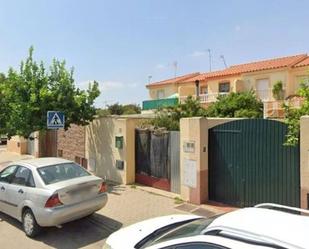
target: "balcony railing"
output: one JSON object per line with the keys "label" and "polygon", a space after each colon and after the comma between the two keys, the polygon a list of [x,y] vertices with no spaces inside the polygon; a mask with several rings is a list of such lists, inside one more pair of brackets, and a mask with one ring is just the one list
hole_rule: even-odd
{"label": "balcony railing", "polygon": [[[222,95],[226,95],[230,93],[226,92],[223,92],[225,93],[214,93],[204,94],[200,94],[199,97],[201,103],[205,103],[216,102],[218,97]],[[187,98],[189,96],[180,96],[180,102],[184,102]],[[191,96],[195,99],[196,99],[196,95]]]}
{"label": "balcony railing", "polygon": [[[230,93],[228,92],[221,92],[223,93],[217,92],[219,93],[212,93],[204,94],[200,94],[199,97],[201,103],[207,103],[216,102],[218,97],[222,95],[226,95]],[[263,101],[263,102],[272,100],[272,92],[273,91],[265,89],[267,90],[260,90],[256,91],[256,96]],[[180,102],[184,102],[187,98],[188,96],[179,96]],[[192,95],[194,96],[192,97],[196,99],[196,95]],[[285,93],[283,90],[283,97]]]}
{"label": "balcony railing", "polygon": [[165,98],[167,99],[163,99],[149,100],[143,101],[142,105],[142,109],[145,110],[153,110],[165,107],[169,107],[177,105],[178,101],[178,98]]}
{"label": "balcony railing", "polygon": [[290,99],[286,100],[281,100],[265,101],[263,102],[264,108],[264,118],[283,118],[285,114],[283,104],[288,105],[293,108],[297,109],[301,107],[304,101],[305,100],[301,97],[299,97],[295,96]]}

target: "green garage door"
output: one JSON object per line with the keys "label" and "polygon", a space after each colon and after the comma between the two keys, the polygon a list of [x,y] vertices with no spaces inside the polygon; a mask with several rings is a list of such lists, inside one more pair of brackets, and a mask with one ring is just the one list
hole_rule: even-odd
{"label": "green garage door", "polygon": [[299,207],[300,201],[300,191],[299,146],[292,147],[282,145],[284,144],[287,127],[284,123],[278,121],[259,119],[248,119],[229,122],[215,127],[209,130],[209,199],[219,202],[240,207],[251,206],[259,203],[270,202]]}

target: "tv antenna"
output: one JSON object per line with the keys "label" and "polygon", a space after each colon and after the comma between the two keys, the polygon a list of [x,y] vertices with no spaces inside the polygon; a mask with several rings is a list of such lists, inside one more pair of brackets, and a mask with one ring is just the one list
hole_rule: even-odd
{"label": "tv antenna", "polygon": [[226,69],[228,67],[226,63],[226,61],[224,55],[221,55],[220,57],[222,60],[225,66]]}
{"label": "tv antenna", "polygon": [[207,49],[209,56],[209,72],[213,71],[212,70],[211,59],[211,50],[209,49]]}
{"label": "tv antenna", "polygon": [[174,76],[176,79],[177,73],[178,62],[176,61],[173,62],[174,72]]}
{"label": "tv antenna", "polygon": [[148,84],[150,84],[151,83],[152,75],[149,75],[148,78]]}

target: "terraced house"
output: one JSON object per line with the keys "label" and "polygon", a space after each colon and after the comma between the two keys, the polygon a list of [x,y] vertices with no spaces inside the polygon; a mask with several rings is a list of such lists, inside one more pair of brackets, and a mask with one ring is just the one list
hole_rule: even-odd
{"label": "terraced house", "polygon": [[[150,100],[143,101],[143,111],[156,109],[158,107],[175,105],[178,101],[182,101],[189,96],[199,97],[201,104],[206,107],[211,103],[217,100],[217,97],[232,92],[239,92],[251,90],[255,91],[258,98],[262,100],[264,104],[264,117],[281,117],[284,115],[282,105],[284,101],[289,101],[290,104],[296,107],[300,106],[302,100],[297,95],[301,83],[309,83],[309,56],[306,54],[299,54],[299,55],[277,58],[231,66],[226,69],[207,73],[194,73],[158,82],[155,82],[147,85],[149,92]],[[274,96],[272,90],[279,81],[282,86],[280,96]]]}

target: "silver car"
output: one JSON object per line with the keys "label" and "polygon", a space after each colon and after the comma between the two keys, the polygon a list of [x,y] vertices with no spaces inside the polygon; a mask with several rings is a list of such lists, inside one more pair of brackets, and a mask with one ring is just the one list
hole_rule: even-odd
{"label": "silver car", "polygon": [[107,202],[106,185],[102,179],[91,174],[86,170],[77,164],[73,162],[59,158],[39,158],[12,163],[0,172],[0,211],[1,211],[15,218],[23,223],[23,228],[27,236],[32,237],[36,236],[40,231],[42,227],[59,226],[64,223],[90,215],[105,206]]}

